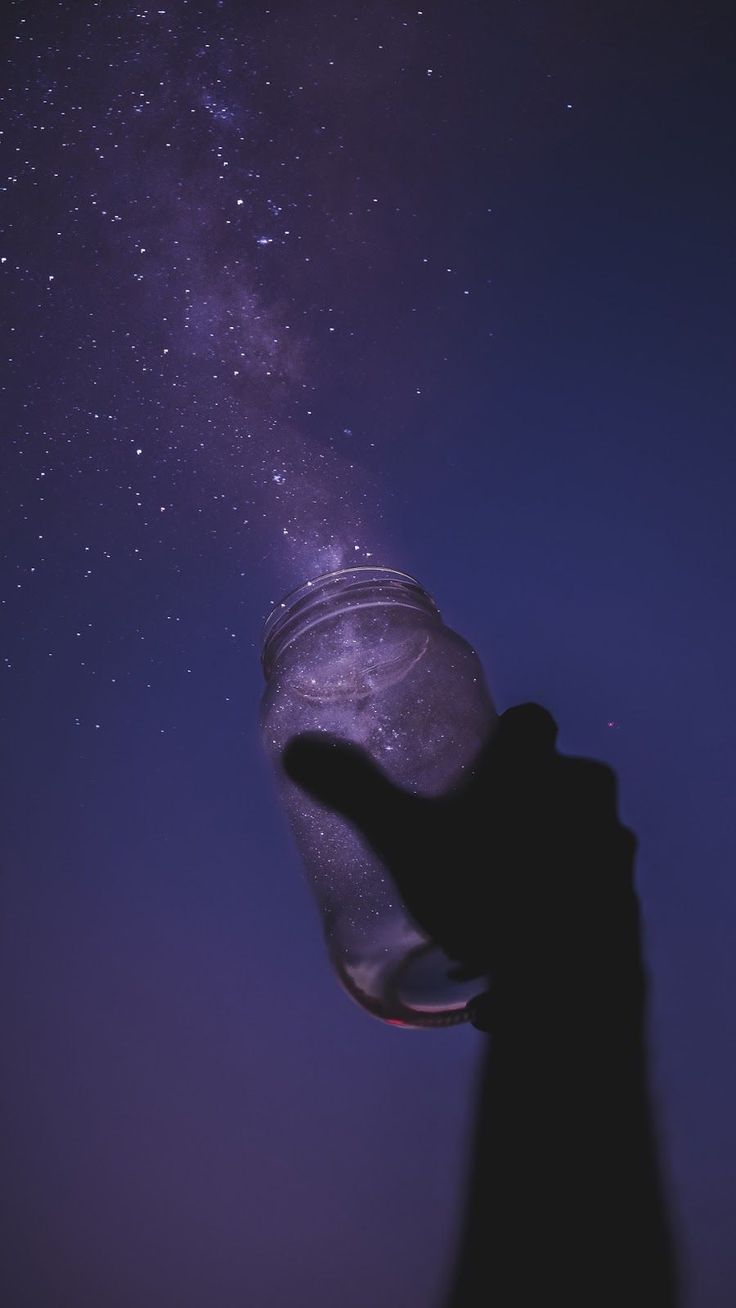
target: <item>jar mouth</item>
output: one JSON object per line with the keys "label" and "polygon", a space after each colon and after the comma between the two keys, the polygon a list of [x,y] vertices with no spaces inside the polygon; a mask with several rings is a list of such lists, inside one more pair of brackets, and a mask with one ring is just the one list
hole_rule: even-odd
{"label": "jar mouth", "polygon": [[439,610],[435,602],[416,579],[401,571],[385,567],[361,566],[339,570],[310,580],[288,593],[271,611],[263,627],[261,662],[266,681],[271,676],[277,659],[296,637],[323,620],[354,609],[379,606],[411,608],[440,619]]}

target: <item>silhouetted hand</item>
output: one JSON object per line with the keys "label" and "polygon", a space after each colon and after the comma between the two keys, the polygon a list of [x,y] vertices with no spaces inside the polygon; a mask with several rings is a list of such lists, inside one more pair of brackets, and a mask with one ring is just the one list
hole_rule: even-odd
{"label": "silhouetted hand", "polygon": [[517,1010],[529,990],[527,1020],[566,1000],[571,984],[579,1000],[581,974],[598,1005],[610,994],[619,1008],[623,989],[640,987],[638,914],[632,875],[636,839],[617,819],[615,775],[605,764],[560,755],[555,748],[557,728],[549,712],[536,704],[525,704],[507,710],[464,783],[438,799],[429,799],[396,788],[361,749],[318,733],[298,737],[288,744],[283,761],[288,775],[313,796],[350,820],[382,859],[413,919],[456,963],[457,977],[491,977],[491,992],[470,1005],[471,1020],[482,1029],[491,1029],[501,996],[512,996]]}
{"label": "silhouetted hand", "polygon": [[508,710],[461,786],[437,799],[398,790],[359,748],[317,734],[295,738],[284,751],[284,770],[310,794],[351,821],[383,861],[413,919],[450,956],[457,976],[487,980],[490,987],[467,1007],[473,1024],[492,1034],[481,1085],[464,1223],[446,1308],[537,1308],[559,1302],[567,1308],[672,1308],[678,1302],[675,1263],[648,1093],[645,1030],[645,982],[638,903],[632,878],[636,839],[618,820],[615,775],[603,764],[558,754],[555,722],[543,707],[528,703]]}

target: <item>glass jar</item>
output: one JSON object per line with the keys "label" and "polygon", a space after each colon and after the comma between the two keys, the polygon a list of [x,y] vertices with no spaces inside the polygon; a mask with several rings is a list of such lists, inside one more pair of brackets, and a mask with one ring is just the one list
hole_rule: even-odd
{"label": "glass jar", "polygon": [[347,993],[370,1013],[390,1023],[408,1027],[436,1027],[463,1021],[467,1001],[478,993],[479,982],[450,978],[451,960],[414,924],[384,867],[347,821],[310,798],[281,771],[280,758],[287,741],[302,732],[320,731],[359,744],[398,786],[428,796],[439,795],[459,780],[495,726],[496,715],[478,657],[462,638],[445,626],[433,600],[411,576],[386,568],[356,567],[315,579],[288,595],[270,615],[264,631],[262,664],[267,683],[262,703],[261,730],[279,777],[282,796],[321,914],[328,954]]}

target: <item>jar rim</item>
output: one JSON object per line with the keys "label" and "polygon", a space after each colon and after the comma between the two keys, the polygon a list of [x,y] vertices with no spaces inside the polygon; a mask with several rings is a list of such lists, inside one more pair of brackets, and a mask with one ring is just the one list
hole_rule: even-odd
{"label": "jar rim", "polygon": [[327,612],[329,600],[339,593],[349,602],[348,607],[362,607],[384,605],[408,607],[440,617],[440,612],[433,598],[414,577],[399,570],[383,566],[361,566],[336,570],[307,581],[286,594],[271,610],[263,626],[261,662],[266,680],[270,677],[278,656],[297,635],[328,616],[335,616],[333,609]]}

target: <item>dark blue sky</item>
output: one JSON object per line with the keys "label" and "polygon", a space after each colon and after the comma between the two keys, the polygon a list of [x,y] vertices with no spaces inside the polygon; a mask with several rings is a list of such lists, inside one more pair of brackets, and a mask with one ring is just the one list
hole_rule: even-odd
{"label": "dark blue sky", "polygon": [[730,5],[526,3],[213,5],[161,0],[161,6],[12,4],[4,20],[11,63],[4,109],[3,316],[10,363],[4,371],[3,507],[4,807],[0,911],[3,1050],[2,1291],[10,1308],[187,1308],[431,1306],[451,1256],[480,1038],[472,1029],[415,1033],[384,1028],[348,1001],[329,972],[317,922],[257,739],[259,629],[272,599],[328,566],[369,559],[415,573],[482,656],[498,707],[536,698],[558,717],[561,749],[607,760],[619,771],[622,816],[640,835],[638,871],[653,982],[654,1077],[695,1308],[730,1308],[735,1298],[736,1090],[734,907],[734,319],[733,44]]}

